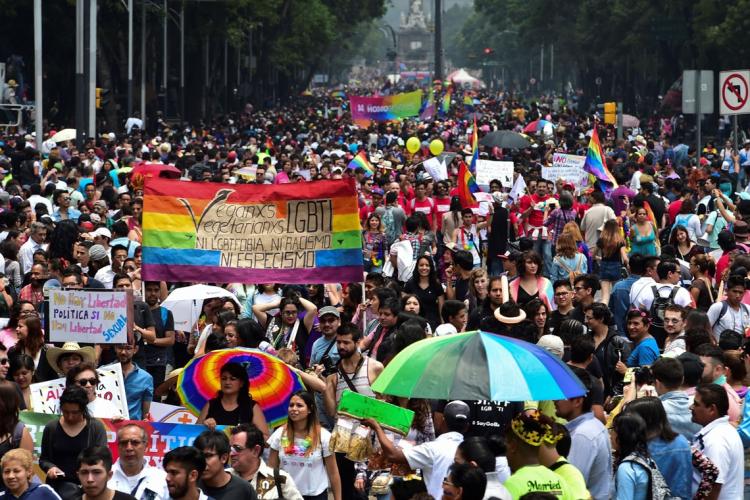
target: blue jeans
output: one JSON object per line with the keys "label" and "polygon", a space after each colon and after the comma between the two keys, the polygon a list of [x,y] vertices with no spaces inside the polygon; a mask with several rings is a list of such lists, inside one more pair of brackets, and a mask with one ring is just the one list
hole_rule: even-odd
{"label": "blue jeans", "polygon": [[549,278],[553,259],[552,254],[552,247],[551,242],[545,239],[541,238],[534,240],[533,250],[537,252],[541,256],[542,260],[542,275],[547,278]]}

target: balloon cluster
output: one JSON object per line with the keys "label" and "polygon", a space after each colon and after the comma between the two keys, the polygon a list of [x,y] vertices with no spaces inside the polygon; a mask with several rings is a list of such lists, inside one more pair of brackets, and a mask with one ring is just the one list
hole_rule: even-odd
{"label": "balloon cluster", "polygon": [[[406,147],[407,151],[411,154],[415,154],[420,149],[421,145],[420,140],[416,137],[410,137],[406,143]],[[444,150],[444,144],[442,140],[438,139],[435,139],[430,142],[429,147],[430,152],[435,156],[440,155]]]}

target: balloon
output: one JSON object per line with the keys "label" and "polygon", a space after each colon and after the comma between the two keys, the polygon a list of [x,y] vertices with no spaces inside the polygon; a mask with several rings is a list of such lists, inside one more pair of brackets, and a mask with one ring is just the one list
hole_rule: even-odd
{"label": "balloon", "polygon": [[435,156],[436,156],[440,155],[443,151],[444,150],[444,146],[443,142],[439,139],[435,139],[430,143],[429,148],[430,152]]}
{"label": "balloon", "polygon": [[420,148],[420,142],[418,138],[416,137],[411,137],[407,140],[406,145],[407,151],[412,154],[416,153]]}

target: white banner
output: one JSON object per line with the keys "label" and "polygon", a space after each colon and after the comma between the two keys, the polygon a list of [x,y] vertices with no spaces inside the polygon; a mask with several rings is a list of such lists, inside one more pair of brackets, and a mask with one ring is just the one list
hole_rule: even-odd
{"label": "white banner", "polygon": [[101,290],[52,290],[49,299],[49,317],[50,341],[62,343],[70,341],[80,343],[100,344],[127,343],[128,331],[132,331],[132,321],[133,299],[132,290],[123,291]]}
{"label": "white banner", "polygon": [[447,169],[445,163],[440,161],[436,156],[422,162],[425,169],[436,182],[439,181],[444,180],[448,178]]}
{"label": "white banner", "polygon": [[511,188],[513,184],[513,175],[514,169],[513,162],[503,161],[477,160],[476,167],[476,172],[475,176],[477,184],[481,186],[488,186],[491,181],[495,179],[499,180],[504,188]]}
{"label": "white banner", "polygon": [[[121,366],[118,362],[97,368],[100,383],[96,390],[97,397],[110,401],[118,408],[125,419],[129,419],[129,412]],[[59,378],[44,382],[37,383],[30,385],[32,411],[42,413],[55,414],[59,413],[59,399],[65,387],[65,378]]]}
{"label": "white banner", "polygon": [[542,168],[542,178],[556,182],[559,178],[576,185],[577,190],[582,184],[583,179],[587,178],[587,174],[584,169],[585,157],[581,156],[559,153],[554,153],[552,166]]}

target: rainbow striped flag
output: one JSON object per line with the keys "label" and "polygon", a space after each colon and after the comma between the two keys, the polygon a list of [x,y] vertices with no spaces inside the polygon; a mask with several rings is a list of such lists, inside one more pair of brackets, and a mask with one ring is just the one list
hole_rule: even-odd
{"label": "rainbow striped flag", "polygon": [[374,174],[374,170],[367,157],[365,151],[360,151],[350,162],[347,167],[347,169],[355,169],[359,167],[363,168],[365,171],[365,176],[370,177]]}
{"label": "rainbow striped flag", "polygon": [[444,95],[441,102],[441,107],[440,112],[444,115],[448,113],[450,109],[452,93],[452,88],[449,88]]}
{"label": "rainbow striped flag", "polygon": [[423,109],[420,114],[420,120],[426,121],[433,120],[435,113],[435,109],[434,92],[431,87],[429,91],[428,97],[425,104]]}
{"label": "rainbow striped flag", "polygon": [[472,156],[470,164],[469,169],[472,174],[476,174],[476,164],[478,160],[479,153],[478,148],[478,132],[476,120],[476,115],[474,118],[472,138]]}
{"label": "rainbow striped flag", "polygon": [[296,284],[361,281],[363,274],[362,244],[357,195],[354,179],[276,185],[192,183],[150,177],[145,183],[143,221],[143,280],[178,282],[258,283],[278,282]]}
{"label": "rainbow striped flag", "polygon": [[590,141],[584,165],[584,170],[592,174],[601,184],[604,192],[608,193],[614,188],[618,186],[618,184],[608,169],[605,162],[603,150],[595,127]]}
{"label": "rainbow striped flag", "polygon": [[477,200],[474,194],[480,191],[473,174],[469,170],[464,162],[461,162],[459,169],[457,183],[458,193],[462,208],[470,208],[477,205]]}

